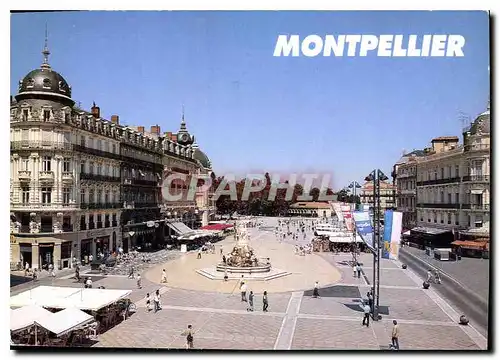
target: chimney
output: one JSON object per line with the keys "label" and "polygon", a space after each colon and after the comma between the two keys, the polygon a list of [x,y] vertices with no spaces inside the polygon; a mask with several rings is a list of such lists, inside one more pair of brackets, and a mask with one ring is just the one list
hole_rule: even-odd
{"label": "chimney", "polygon": [[100,118],[100,108],[96,106],[95,102],[94,101],[92,108],[91,107],[91,112],[94,118]]}
{"label": "chimney", "polygon": [[160,126],[156,125],[157,126],[151,126],[151,131],[149,131],[153,134],[155,134],[159,136],[161,132],[160,131]]}
{"label": "chimney", "polygon": [[114,124],[119,125],[119,116],[117,115],[112,115],[111,118],[111,122]]}
{"label": "chimney", "polygon": [[141,133],[145,133],[145,130],[144,126],[138,126],[137,129],[137,131]]}

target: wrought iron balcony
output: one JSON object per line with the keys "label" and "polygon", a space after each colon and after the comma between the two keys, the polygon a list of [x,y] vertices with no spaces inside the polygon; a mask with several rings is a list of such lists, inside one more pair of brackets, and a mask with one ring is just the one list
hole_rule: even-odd
{"label": "wrought iron balcony", "polygon": [[80,180],[89,180],[107,182],[120,182],[120,177],[116,177],[112,176],[102,175],[87,173],[80,173]]}
{"label": "wrought iron balcony", "polygon": [[423,181],[419,181],[417,182],[417,186],[440,185],[443,184],[456,183],[462,182],[460,177],[454,177],[452,178],[438,179]]}
{"label": "wrought iron balcony", "polygon": [[117,154],[109,152],[91,148],[82,145],[72,144],[73,150],[74,151],[83,153],[87,154],[91,154],[96,156],[114,159],[117,160],[121,160],[122,158],[120,154]]}
{"label": "wrought iron balcony", "polygon": [[465,175],[462,179],[463,182],[490,182],[490,175],[467,175],[466,177]]}
{"label": "wrought iron balcony", "polygon": [[43,149],[66,150],[73,150],[73,144],[69,143],[49,141],[40,141],[22,140],[20,141],[11,141],[10,146],[11,144],[11,150],[24,150],[22,149],[29,150]]}
{"label": "wrought iron balcony", "polygon": [[466,203],[462,204],[462,209],[470,210],[489,211],[490,209],[490,204],[470,204],[472,203],[464,204]]}
{"label": "wrought iron balcony", "polygon": [[146,180],[138,179],[134,179],[126,178],[128,179],[124,179],[122,184],[125,185],[131,185],[131,186],[135,185],[142,186],[157,187],[158,185],[158,181]]}
{"label": "wrought iron balcony", "polygon": [[81,203],[80,206],[81,209],[119,209],[122,207],[122,203]]}
{"label": "wrought iron balcony", "polygon": [[460,209],[460,204],[458,203],[420,203],[416,205],[418,206],[416,207],[425,208],[433,208],[452,209]]}

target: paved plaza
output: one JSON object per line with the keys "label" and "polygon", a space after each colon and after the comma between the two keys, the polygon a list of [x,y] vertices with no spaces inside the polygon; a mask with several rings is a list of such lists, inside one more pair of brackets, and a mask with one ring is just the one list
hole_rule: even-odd
{"label": "paved plaza", "polygon": [[[372,256],[364,253],[360,257],[366,277],[355,278],[349,265],[350,255],[326,253],[299,256],[293,254],[293,244],[277,242],[273,232],[252,229],[250,244],[260,256],[266,256],[263,252],[269,251],[272,264],[293,273],[287,277],[266,282],[249,281],[249,289],[255,292],[255,312],[246,311],[247,304],[241,301],[236,280],[225,283],[219,280],[210,280],[196,273],[196,268],[214,265],[219,259],[219,253],[206,255],[200,260],[196,260],[196,253],[189,253],[178,259],[149,270],[143,277],[143,289],[136,289],[136,281],[123,276],[94,276],[94,285],[113,289],[132,289],[132,300],[137,304],[137,313],[99,336],[99,342],[93,347],[172,348],[184,348],[186,340],[182,333],[190,323],[194,330],[194,346],[198,349],[245,349],[252,350],[327,349],[346,350],[371,349],[375,350],[388,349],[391,340],[392,320],[396,319],[400,325],[400,350],[475,350],[487,348],[486,339],[472,327],[458,325],[459,314],[432,289],[426,290],[421,288],[422,279],[408,269],[403,270],[398,262],[383,259],[381,271],[380,301],[382,321],[370,322],[370,327],[362,326],[363,313],[360,304],[369,289],[372,276]],[[146,292],[152,293],[160,288],[163,309],[156,313],[147,311],[144,299]],[[269,294],[269,312],[262,312],[262,292],[265,288]],[[75,286],[73,279],[65,278],[52,281],[55,286]],[[320,282],[320,298],[311,298],[311,290],[316,280]],[[168,284],[158,284],[162,267],[168,270]],[[228,252],[234,242],[231,237],[221,243]]]}

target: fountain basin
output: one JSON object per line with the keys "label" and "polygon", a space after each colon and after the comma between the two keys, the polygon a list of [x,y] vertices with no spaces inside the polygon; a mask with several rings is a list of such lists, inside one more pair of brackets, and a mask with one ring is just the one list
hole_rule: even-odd
{"label": "fountain basin", "polygon": [[259,266],[243,267],[230,266],[223,264],[218,264],[215,269],[219,272],[223,272],[227,271],[228,274],[234,273],[239,274],[252,274],[265,273],[270,272],[271,268],[271,264],[257,265]]}

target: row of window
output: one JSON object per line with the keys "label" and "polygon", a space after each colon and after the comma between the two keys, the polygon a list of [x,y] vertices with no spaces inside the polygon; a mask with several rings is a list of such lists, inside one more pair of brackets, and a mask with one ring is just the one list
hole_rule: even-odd
{"label": "row of window", "polygon": [[80,173],[87,173],[92,174],[109,176],[118,177],[120,176],[120,167],[109,164],[103,164],[99,162],[95,163],[92,161],[88,161],[83,160],[80,164]]}
{"label": "row of window", "polygon": [[398,180],[398,190],[415,190],[416,188],[416,181],[412,180],[406,180],[406,182],[403,178],[402,180]]}
{"label": "row of window", "polygon": [[111,143],[108,141],[100,139],[95,139],[89,136],[89,137],[82,135],[80,138],[80,145],[84,147],[90,148],[111,153],[118,154],[118,149],[117,144],[113,143]]}
{"label": "row of window", "polygon": [[[114,227],[118,226],[117,219],[117,215],[115,214],[109,215],[111,214],[89,214],[87,215],[81,215],[80,220],[80,230],[89,230],[103,228]],[[87,220],[88,217],[88,222]]]}
{"label": "row of window", "polygon": [[[100,203],[104,200],[105,204],[109,203],[113,203],[120,202],[120,199],[118,191],[114,191],[110,192],[108,189],[103,192],[100,188],[96,192],[93,188],[87,189],[82,188],[80,192],[80,203]],[[102,197],[104,192],[104,198]],[[87,196],[88,193],[88,198]]]}
{"label": "row of window", "polygon": [[[52,191],[53,191],[52,187],[42,187],[39,194],[41,194],[41,200],[43,204],[52,204]],[[21,199],[23,204],[28,204],[31,202],[30,197],[30,187],[21,187]],[[62,188],[62,204],[69,204],[71,200],[71,188]]]}
{"label": "row of window", "polygon": [[[459,225],[459,214],[445,213],[440,216],[435,213],[430,213],[427,218],[427,223],[435,223],[446,224],[451,225],[454,219],[454,225],[457,226]],[[473,223],[472,218],[469,214],[467,217],[467,222],[469,227],[474,227],[479,228],[483,226],[483,215],[475,215]],[[420,216],[420,221],[424,223],[424,216],[422,213]]]}

